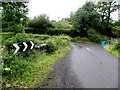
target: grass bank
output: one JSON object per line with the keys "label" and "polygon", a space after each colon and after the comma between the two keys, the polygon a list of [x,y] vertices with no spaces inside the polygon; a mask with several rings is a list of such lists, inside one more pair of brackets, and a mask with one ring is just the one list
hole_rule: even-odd
{"label": "grass bank", "polygon": [[[36,57],[32,60],[32,64],[31,62],[24,62],[25,65],[25,63],[29,65],[28,69],[27,67],[27,72],[24,72],[22,76],[24,77],[21,78],[19,77],[15,78],[17,77],[13,77],[11,81],[7,84],[6,83],[6,88],[10,87],[13,88],[13,87],[20,88],[33,88],[41,86],[41,87],[48,83],[48,81],[46,81],[46,79],[49,73],[52,69],[53,64],[58,60],[59,60],[63,57],[64,57],[67,52],[71,49],[71,46],[67,46],[69,47],[65,47],[64,49],[60,49],[51,54],[46,53],[36,52],[34,56]],[[18,62],[22,62],[25,60],[23,59],[21,59],[21,61]]]}
{"label": "grass bank", "polygon": [[113,46],[107,45],[103,47],[105,50],[118,57],[120,57],[120,51],[115,49],[113,49]]}
{"label": "grass bank", "polygon": [[104,49],[111,53],[112,54],[118,57],[120,57],[120,39],[118,38],[114,38],[116,39],[111,39],[110,43],[111,41],[111,44],[109,46],[108,44],[104,46]]}
{"label": "grass bank", "polygon": [[[47,83],[46,79],[55,61],[60,59],[71,49],[70,42],[70,37],[65,35],[55,36],[43,35],[31,34],[19,33],[15,35],[4,34],[2,38],[3,57],[2,58],[2,78],[3,86],[6,88],[32,88],[44,85],[46,83]],[[9,49],[9,45],[13,44],[14,43],[20,43],[29,41],[30,40],[34,41],[35,45],[36,46],[40,44],[48,44],[49,47],[47,52],[42,53],[38,50],[29,50],[25,52],[18,52],[17,54],[13,54],[14,50],[13,49]]]}

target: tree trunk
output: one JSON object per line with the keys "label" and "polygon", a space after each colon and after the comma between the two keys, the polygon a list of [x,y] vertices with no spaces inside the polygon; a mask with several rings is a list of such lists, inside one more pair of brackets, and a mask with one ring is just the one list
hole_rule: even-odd
{"label": "tree trunk", "polygon": [[112,2],[109,2],[108,14],[107,26],[108,31],[109,29],[110,15],[111,11],[110,10]]}

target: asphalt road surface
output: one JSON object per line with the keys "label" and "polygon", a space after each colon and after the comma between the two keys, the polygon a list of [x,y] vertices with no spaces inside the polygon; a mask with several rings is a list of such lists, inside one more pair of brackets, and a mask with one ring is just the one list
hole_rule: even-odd
{"label": "asphalt road surface", "polygon": [[56,88],[118,88],[118,58],[104,50],[100,45],[94,44],[77,43],[73,43],[73,41],[71,44],[73,48],[71,50],[63,59],[55,64],[51,73],[49,76],[49,78],[52,78],[51,83],[51,87]]}

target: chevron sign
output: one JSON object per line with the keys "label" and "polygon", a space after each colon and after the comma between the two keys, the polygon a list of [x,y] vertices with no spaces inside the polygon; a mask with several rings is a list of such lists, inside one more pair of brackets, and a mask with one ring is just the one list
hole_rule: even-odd
{"label": "chevron sign", "polygon": [[32,41],[28,41],[30,42],[25,42],[17,44],[12,44],[12,48],[13,46],[16,50],[14,52],[15,55],[17,52],[23,52],[34,48],[34,42]]}

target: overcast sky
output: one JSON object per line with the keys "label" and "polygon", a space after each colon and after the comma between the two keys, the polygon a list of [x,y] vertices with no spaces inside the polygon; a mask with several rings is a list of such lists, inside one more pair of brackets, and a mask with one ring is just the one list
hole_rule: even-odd
{"label": "overcast sky", "polygon": [[[29,2],[28,9],[29,7],[28,17],[34,18],[32,17],[37,16],[44,13],[45,14],[47,14],[49,16],[50,20],[58,20],[59,17],[59,19],[69,17],[72,10],[73,12],[77,11],[78,8],[83,6],[87,0],[32,0]],[[112,16],[114,20],[118,20],[118,13],[114,13],[110,16]],[[97,0],[92,0],[95,1]]]}

